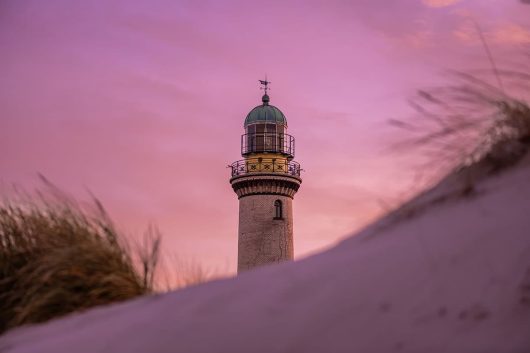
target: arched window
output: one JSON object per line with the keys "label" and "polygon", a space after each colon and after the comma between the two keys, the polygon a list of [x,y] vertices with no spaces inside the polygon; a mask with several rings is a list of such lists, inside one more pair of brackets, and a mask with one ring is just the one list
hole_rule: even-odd
{"label": "arched window", "polygon": [[283,214],[282,203],[280,200],[276,200],[274,203],[275,211],[275,215],[274,219],[283,219]]}

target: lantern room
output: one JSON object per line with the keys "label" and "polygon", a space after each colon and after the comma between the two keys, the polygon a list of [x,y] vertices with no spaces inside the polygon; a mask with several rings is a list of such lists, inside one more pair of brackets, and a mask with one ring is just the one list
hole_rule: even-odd
{"label": "lantern room", "polygon": [[270,98],[266,93],[262,98],[262,105],[256,107],[251,110],[247,116],[244,123],[245,133],[241,138],[241,154],[246,157],[255,154],[278,154],[290,159],[294,158],[295,146],[294,136],[286,134],[287,125],[287,121],[283,113],[276,107],[269,104]]}

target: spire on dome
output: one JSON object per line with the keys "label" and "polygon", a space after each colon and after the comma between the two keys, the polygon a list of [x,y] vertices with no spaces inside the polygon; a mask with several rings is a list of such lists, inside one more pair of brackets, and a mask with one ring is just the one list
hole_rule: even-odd
{"label": "spire on dome", "polygon": [[264,105],[268,105],[270,99],[267,93],[267,92],[269,89],[268,85],[271,83],[271,82],[267,80],[267,76],[265,74],[265,80],[259,80],[260,84],[264,87],[259,88],[263,90],[264,90],[264,94],[262,97],[263,106]]}

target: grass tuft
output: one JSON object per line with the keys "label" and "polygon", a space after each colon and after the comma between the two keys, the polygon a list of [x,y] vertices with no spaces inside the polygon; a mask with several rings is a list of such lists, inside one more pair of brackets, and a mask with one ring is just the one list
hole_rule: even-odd
{"label": "grass tuft", "polygon": [[[450,72],[454,82],[449,85],[420,90],[410,103],[416,114],[414,118],[405,120],[391,119],[390,124],[407,132],[409,138],[393,147],[410,150],[419,150],[423,152],[427,162],[419,168],[423,170],[434,171],[436,178],[446,175],[452,170],[461,170],[480,165],[485,172],[496,172],[516,163],[530,150],[530,105],[523,99],[507,93],[504,88],[499,88],[489,83],[483,73],[471,74],[459,72]],[[530,83],[530,74],[499,69],[498,73],[508,87],[512,87],[519,93],[527,93],[520,88]]]}
{"label": "grass tuft", "polygon": [[[22,197],[15,201],[4,201],[0,206],[0,333],[20,325],[43,322],[56,317],[97,306],[126,300],[152,292],[154,275],[158,259],[159,237],[155,231],[140,254],[132,254],[117,231],[98,200],[89,212],[62,195],[58,195],[56,188],[52,200],[42,195],[35,197]],[[139,256],[142,270],[138,270],[134,263],[134,256]]]}

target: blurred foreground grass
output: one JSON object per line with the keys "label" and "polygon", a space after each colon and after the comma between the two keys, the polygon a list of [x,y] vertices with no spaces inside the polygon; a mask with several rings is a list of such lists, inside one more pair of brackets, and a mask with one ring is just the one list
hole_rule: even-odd
{"label": "blurred foreground grass", "polygon": [[151,248],[139,255],[142,260],[142,270],[138,270],[134,265],[130,249],[126,246],[101,205],[96,200],[93,215],[85,211],[71,201],[65,199],[52,201],[42,196],[20,198],[15,201],[5,200],[0,206],[0,333],[19,325],[42,322],[58,316],[100,305],[122,301],[152,292],[153,279],[158,253],[158,239],[154,237]]}

